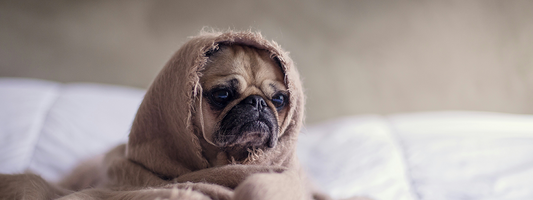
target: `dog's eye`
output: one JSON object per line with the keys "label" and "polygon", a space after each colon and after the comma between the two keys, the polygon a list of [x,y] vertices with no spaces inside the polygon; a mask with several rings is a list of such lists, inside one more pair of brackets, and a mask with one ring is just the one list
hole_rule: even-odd
{"label": "dog's eye", "polygon": [[277,110],[281,110],[285,105],[285,103],[287,96],[281,93],[277,93],[279,94],[274,95],[271,100],[274,105],[275,106]]}
{"label": "dog's eye", "polygon": [[221,104],[225,105],[230,99],[231,101],[231,92],[229,90],[225,89],[219,89],[221,90],[217,90],[212,93],[213,100],[220,104]]}

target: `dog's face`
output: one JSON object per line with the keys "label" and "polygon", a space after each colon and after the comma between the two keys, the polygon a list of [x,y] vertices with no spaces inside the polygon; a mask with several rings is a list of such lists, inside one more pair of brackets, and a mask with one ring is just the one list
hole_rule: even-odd
{"label": "dog's face", "polygon": [[203,119],[203,123],[196,120],[196,126],[203,126],[203,136],[206,141],[220,149],[235,159],[240,159],[246,157],[250,149],[262,149],[275,147],[279,134],[279,128],[282,124],[289,107],[289,94],[284,83],[284,76],[279,64],[271,58],[268,52],[250,47],[237,45],[227,46],[223,45],[215,52],[209,55],[209,60],[202,74],[200,81],[203,91],[201,105],[201,113],[196,112],[196,119]]}

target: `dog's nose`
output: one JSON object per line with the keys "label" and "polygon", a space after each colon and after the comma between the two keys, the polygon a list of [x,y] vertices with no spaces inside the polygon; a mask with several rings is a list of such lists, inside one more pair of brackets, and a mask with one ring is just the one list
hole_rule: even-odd
{"label": "dog's nose", "polygon": [[253,106],[259,110],[260,110],[268,105],[266,103],[265,101],[261,96],[255,95],[251,95],[244,99],[243,102],[246,104],[252,105]]}

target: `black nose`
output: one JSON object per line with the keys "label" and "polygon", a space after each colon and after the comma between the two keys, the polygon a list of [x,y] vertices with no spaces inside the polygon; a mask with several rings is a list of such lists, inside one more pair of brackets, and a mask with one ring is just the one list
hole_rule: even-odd
{"label": "black nose", "polygon": [[260,110],[267,106],[266,102],[265,101],[261,96],[256,95],[253,95],[249,96],[242,101],[242,103],[251,105],[259,110]]}

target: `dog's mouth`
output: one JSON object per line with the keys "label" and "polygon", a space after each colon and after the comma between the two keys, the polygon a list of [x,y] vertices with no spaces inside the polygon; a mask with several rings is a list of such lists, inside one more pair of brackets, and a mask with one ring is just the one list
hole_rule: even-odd
{"label": "dog's mouth", "polygon": [[248,148],[260,148],[261,146],[265,146],[271,148],[275,146],[275,143],[270,141],[277,131],[272,130],[276,128],[271,124],[261,120],[253,120],[255,121],[246,122],[239,126],[235,126],[229,130],[219,131],[216,135],[215,142],[219,147],[226,148],[230,147],[233,148],[237,147]]}
{"label": "dog's mouth", "polygon": [[250,150],[258,149],[262,150],[275,147],[278,135],[278,128],[277,121],[274,114],[270,109],[266,109],[260,112],[254,111],[256,112],[249,111],[245,108],[236,107],[228,112],[224,119],[220,122],[218,131],[213,135],[215,144],[230,156],[237,160],[243,159],[247,157]]}
{"label": "dog's mouth", "polygon": [[269,138],[272,132],[269,126],[265,122],[257,120],[243,124],[240,128],[235,128],[238,129],[237,135],[233,134],[225,135],[221,135],[221,137],[225,137],[226,144],[223,146],[228,147],[239,147],[237,146],[246,147],[256,147],[264,145]]}

